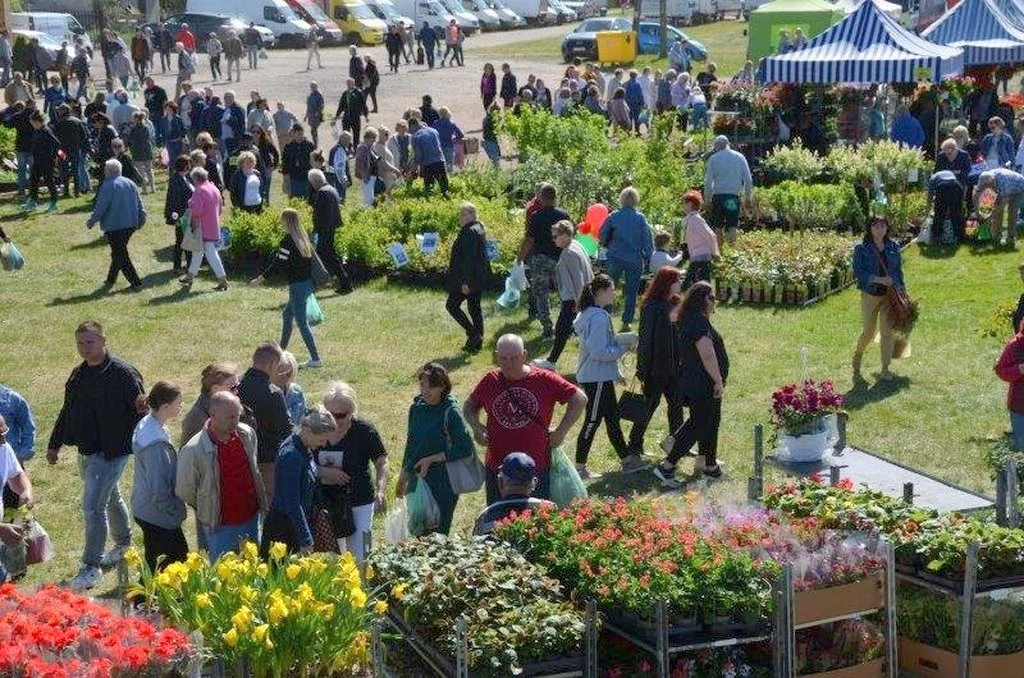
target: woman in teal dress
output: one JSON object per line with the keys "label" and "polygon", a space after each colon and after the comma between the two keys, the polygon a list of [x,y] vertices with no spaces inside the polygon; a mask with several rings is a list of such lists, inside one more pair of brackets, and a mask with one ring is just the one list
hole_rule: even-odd
{"label": "woman in teal dress", "polygon": [[409,411],[407,442],[401,471],[396,488],[396,496],[400,498],[415,490],[417,482],[424,478],[440,508],[441,519],[436,532],[449,534],[458,497],[451,488],[445,463],[467,457],[474,452],[471,434],[461,414],[458,402],[451,394],[451,380],[445,368],[437,363],[428,363],[418,373],[420,393],[414,399]]}

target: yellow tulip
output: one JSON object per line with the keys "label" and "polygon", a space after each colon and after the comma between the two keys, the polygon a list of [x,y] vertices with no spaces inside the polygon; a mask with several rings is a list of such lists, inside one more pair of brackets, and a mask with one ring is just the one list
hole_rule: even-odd
{"label": "yellow tulip", "polygon": [[243,601],[247,603],[251,603],[256,597],[258,593],[256,589],[248,585],[243,585],[240,591],[240,596]]}
{"label": "yellow tulip", "polygon": [[278,598],[272,601],[268,608],[268,616],[270,623],[275,624],[275,625],[288,616],[288,608],[284,601]]}
{"label": "yellow tulip", "polygon": [[233,648],[237,645],[238,639],[238,634],[235,628],[232,628],[222,635],[223,640],[227,646]]}
{"label": "yellow tulip", "polygon": [[375,575],[375,573],[371,565],[367,565],[365,569],[364,578],[365,576],[366,581],[372,581]]}
{"label": "yellow tulip", "polygon": [[262,643],[266,637],[270,628],[268,624],[262,624],[253,629],[253,636],[254,640],[258,643]]}
{"label": "yellow tulip", "polygon": [[287,548],[285,544],[280,542],[273,542],[269,550],[270,557],[274,560],[277,561],[284,559],[287,554]]}
{"label": "yellow tulip", "polygon": [[388,610],[388,605],[386,601],[382,600],[377,600],[374,606],[374,610],[376,614],[381,615],[385,614]]}
{"label": "yellow tulip", "polygon": [[260,563],[256,569],[256,574],[261,578],[265,579],[268,575],[269,569],[267,563]]}
{"label": "yellow tulip", "polygon": [[354,607],[359,608],[363,608],[367,602],[367,595],[360,589],[353,589],[350,593],[350,599]]}
{"label": "yellow tulip", "polygon": [[328,621],[332,619],[335,613],[335,606],[329,603],[325,603],[318,606],[317,611],[324,619]]}
{"label": "yellow tulip", "polygon": [[133,546],[126,550],[123,556],[125,562],[127,566],[133,569],[138,569],[141,564],[142,559],[137,548]]}
{"label": "yellow tulip", "polygon": [[258,546],[254,542],[246,541],[243,547],[243,555],[248,560],[258,560],[259,554]]}
{"label": "yellow tulip", "polygon": [[290,564],[286,569],[286,575],[289,580],[295,580],[302,572],[302,566],[297,564]]}
{"label": "yellow tulip", "polygon": [[315,598],[314,592],[308,583],[303,582],[298,588],[296,592],[298,601],[304,604],[313,601]]}
{"label": "yellow tulip", "polygon": [[402,599],[407,588],[407,584],[402,583],[397,585],[392,588],[391,594],[395,599],[400,600]]}
{"label": "yellow tulip", "polygon": [[253,619],[253,613],[248,607],[243,605],[232,617],[232,622],[235,628],[240,632],[244,632],[248,630],[252,623]]}
{"label": "yellow tulip", "polygon": [[212,606],[212,603],[210,595],[206,593],[200,593],[195,596],[195,601],[196,607],[202,609],[207,608]]}
{"label": "yellow tulip", "polygon": [[186,566],[189,571],[194,573],[202,569],[205,564],[203,556],[195,552],[191,552],[187,555]]}

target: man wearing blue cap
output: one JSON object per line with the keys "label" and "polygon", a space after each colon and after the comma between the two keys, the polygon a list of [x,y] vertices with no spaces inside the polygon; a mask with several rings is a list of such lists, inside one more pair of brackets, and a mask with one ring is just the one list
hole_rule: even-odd
{"label": "man wearing blue cap", "polygon": [[536,465],[531,457],[521,452],[513,452],[504,457],[498,471],[498,483],[500,499],[487,507],[477,518],[474,529],[474,535],[486,535],[492,532],[496,524],[513,513],[520,513],[526,510],[535,510],[545,506],[555,507],[553,503],[547,500],[535,498],[531,496],[537,485]]}

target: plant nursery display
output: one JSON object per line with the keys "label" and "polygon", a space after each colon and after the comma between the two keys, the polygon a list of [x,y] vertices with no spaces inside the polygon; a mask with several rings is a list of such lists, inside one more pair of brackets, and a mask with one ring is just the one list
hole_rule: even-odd
{"label": "plant nursery display", "polygon": [[772,394],[771,421],[775,427],[780,453],[793,462],[818,462],[839,439],[836,424],[836,414],[842,409],[843,397],[835,391],[832,381],[817,382],[809,379],[800,384],[788,384],[781,387]]}
{"label": "plant nursery display", "polygon": [[100,604],[51,584],[32,593],[22,591],[12,584],[2,584],[0,588],[0,678],[44,677],[49,678],[98,678],[183,675],[195,651],[185,634],[173,628],[159,628],[143,618],[120,616]]}
{"label": "plant nursery display", "polygon": [[505,676],[520,673],[529,665],[567,658],[581,657],[585,627],[583,619],[566,597],[559,582],[545,575],[544,571],[507,546],[482,538],[451,538],[435,534],[379,549],[371,557],[367,577],[389,594],[390,612],[401,619],[450,661],[454,662],[457,646],[456,621],[462,617],[466,621],[469,673],[475,676]]}
{"label": "plant nursery display", "polygon": [[245,543],[241,554],[227,553],[212,565],[198,553],[190,553],[185,562],[171,563],[157,573],[150,572],[134,548],[125,553],[126,562],[141,575],[141,583],[130,593],[177,627],[201,633],[206,658],[222,660],[229,668],[246,659],[254,676],[280,676],[298,671],[300,675],[334,676],[355,674],[369,666],[369,627],[372,616],[386,610],[386,602],[371,600],[350,553],[333,560],[322,554],[307,556],[287,555],[285,544],[273,543],[268,561],[261,560],[255,543]]}
{"label": "plant nursery display", "polygon": [[[898,628],[901,636],[950,652],[958,652],[960,643],[959,636],[960,604],[956,599],[910,584],[900,584],[897,601]],[[972,626],[972,654],[977,655],[1005,655],[1024,652],[1024,595],[1020,591],[1011,593],[1004,598],[979,597],[975,602]]]}

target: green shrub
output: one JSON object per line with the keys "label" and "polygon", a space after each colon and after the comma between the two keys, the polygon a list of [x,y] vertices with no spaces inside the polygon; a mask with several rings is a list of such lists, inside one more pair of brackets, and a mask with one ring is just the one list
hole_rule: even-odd
{"label": "green shrub", "polygon": [[605,118],[585,111],[573,116],[557,117],[544,110],[524,105],[518,115],[505,112],[497,118],[498,133],[513,140],[522,161],[537,155],[551,156],[560,162],[572,163],[584,156],[606,152],[611,144],[607,132],[607,122]]}
{"label": "green shrub", "polygon": [[[245,212],[241,210],[232,210],[231,215],[225,224],[231,232],[231,253],[236,256],[246,256],[255,253],[263,257],[268,256],[277,249],[285,233],[280,221],[280,209],[268,209],[258,214]],[[312,210],[305,200],[291,199],[288,206],[298,211],[301,223],[312,229]]]}
{"label": "green shrub", "polygon": [[791,146],[778,146],[772,149],[762,162],[762,166],[768,175],[775,181],[795,181],[808,183],[821,180],[826,166],[825,160],[810,150],[803,148],[802,144],[798,138]]}
{"label": "green shrub", "polygon": [[12,128],[0,126],[0,157],[13,157],[15,153],[15,143],[16,131]]}
{"label": "green shrub", "polygon": [[802,184],[795,181],[787,181],[768,188],[755,188],[754,201],[759,212],[770,221],[780,220],[786,227],[796,230],[816,229],[821,230],[833,230],[837,228],[858,229],[866,219],[853,187],[847,184],[834,185],[818,184]]}

